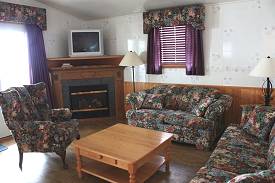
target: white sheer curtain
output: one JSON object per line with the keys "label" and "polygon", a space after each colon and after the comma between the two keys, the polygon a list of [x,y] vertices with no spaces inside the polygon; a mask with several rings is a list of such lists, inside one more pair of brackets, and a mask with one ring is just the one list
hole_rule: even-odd
{"label": "white sheer curtain", "polygon": [[12,86],[19,86],[30,83],[29,74],[28,49],[27,34],[25,28],[25,26],[20,24],[0,23],[0,90],[4,90]]}

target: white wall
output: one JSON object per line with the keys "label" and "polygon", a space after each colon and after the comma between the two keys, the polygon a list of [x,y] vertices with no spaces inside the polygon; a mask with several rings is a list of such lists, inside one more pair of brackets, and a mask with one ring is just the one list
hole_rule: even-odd
{"label": "white wall", "polygon": [[68,31],[72,29],[78,29],[80,26],[84,21],[81,20],[71,15],[62,12],[56,9],[50,7],[42,3],[32,0],[2,0],[6,2],[7,2],[32,6],[43,8],[45,8],[47,12],[47,30],[43,32],[46,50],[47,57],[55,57],[68,56],[68,47],[67,49],[68,44],[67,43]]}
{"label": "white wall", "polygon": [[[83,22],[83,21],[65,13],[59,11],[53,8],[51,8],[41,3],[37,2],[33,0],[4,0],[4,1],[12,3],[21,4],[32,6],[40,7],[42,8],[46,8],[47,12],[47,30],[43,32],[46,50],[47,57],[54,57],[67,56],[68,54],[67,43],[68,31],[72,29],[78,29]],[[6,136],[10,134],[9,131],[4,123],[3,117],[1,113],[0,118],[0,138]]]}
{"label": "white wall", "polygon": [[[144,66],[136,68],[137,81],[146,82],[181,83],[199,84],[220,85],[245,86],[261,86],[263,79],[248,76],[249,71],[253,68],[260,59],[269,55],[275,57],[275,0],[244,0],[238,2],[214,4],[206,4],[206,20],[205,24],[206,28],[204,32],[204,50],[205,58],[206,76],[185,76],[185,69],[164,69],[164,74],[160,75],[146,75],[146,71]],[[133,50],[139,53],[146,51],[147,43],[147,35],[143,35],[142,24],[142,13],[87,22],[82,25],[83,28],[100,28],[104,30],[104,36],[105,50],[107,54],[124,54],[128,50]],[[129,69],[125,70],[125,80],[131,81],[131,73]]]}

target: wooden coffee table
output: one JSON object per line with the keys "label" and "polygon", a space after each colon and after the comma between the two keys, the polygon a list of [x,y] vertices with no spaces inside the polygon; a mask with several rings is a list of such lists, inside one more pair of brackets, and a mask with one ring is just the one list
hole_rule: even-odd
{"label": "wooden coffee table", "polygon": [[172,134],[134,127],[123,124],[117,124],[113,126],[79,140],[74,143],[75,147],[77,163],[77,169],[79,177],[82,178],[82,171],[113,183],[122,183],[131,182],[129,183],[143,182],[153,175],[164,163],[166,166],[166,171],[169,172],[169,147],[171,143]]}

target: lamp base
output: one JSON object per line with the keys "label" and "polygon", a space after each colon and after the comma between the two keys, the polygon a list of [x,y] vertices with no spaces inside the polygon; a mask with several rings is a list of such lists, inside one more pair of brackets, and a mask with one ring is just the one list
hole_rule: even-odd
{"label": "lamp base", "polygon": [[[267,79],[263,84],[262,86],[262,90],[264,97],[265,106],[270,106],[270,102],[272,99],[272,94],[273,90],[272,88],[272,84],[268,76]],[[264,88],[265,82],[266,84],[266,88]]]}

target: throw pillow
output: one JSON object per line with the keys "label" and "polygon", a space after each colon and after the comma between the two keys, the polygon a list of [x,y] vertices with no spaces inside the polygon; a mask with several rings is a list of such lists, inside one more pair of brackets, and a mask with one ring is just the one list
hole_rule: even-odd
{"label": "throw pillow", "polygon": [[203,117],[209,105],[216,101],[216,99],[209,97],[207,97],[203,99],[199,102],[200,103],[193,108],[193,112],[196,116],[201,117]]}
{"label": "throw pillow", "polygon": [[146,96],[142,104],[142,108],[145,109],[163,109],[163,105],[165,97],[165,95],[161,94],[146,94]]}
{"label": "throw pillow", "polygon": [[188,97],[187,96],[183,94],[178,94],[180,95],[167,95],[166,98],[165,108],[167,109],[176,110],[180,110],[185,111],[189,103]]}
{"label": "throw pillow", "polygon": [[235,177],[226,183],[229,183],[261,183],[274,182],[275,180],[275,170],[262,170],[264,171],[255,172],[257,173],[252,173],[242,174]]}
{"label": "throw pillow", "polygon": [[243,130],[249,134],[253,135],[257,137],[262,140],[266,140],[271,131],[271,129],[274,123],[275,117],[275,111],[272,107],[268,106],[264,106],[256,105],[254,107],[250,108],[252,110],[248,111],[249,110],[244,111],[245,115],[243,113],[242,116]]}

